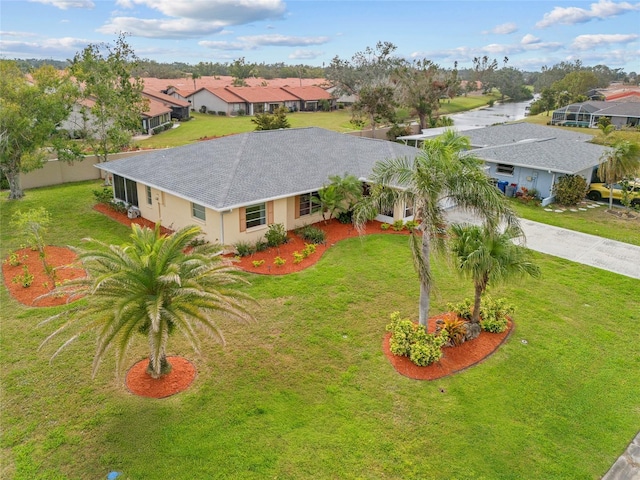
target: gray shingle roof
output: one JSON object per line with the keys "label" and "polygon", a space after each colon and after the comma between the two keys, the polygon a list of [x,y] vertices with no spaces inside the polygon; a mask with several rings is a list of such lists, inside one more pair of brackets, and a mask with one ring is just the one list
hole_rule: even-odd
{"label": "gray shingle roof", "polygon": [[224,210],[278,198],[283,198],[316,190],[327,184],[329,176],[351,174],[359,178],[368,178],[376,161],[401,157],[414,158],[419,152],[416,148],[392,142],[352,136],[314,127],[306,128],[250,132],[150,153],[97,165],[103,170],[167,192],[216,210]]}
{"label": "gray shingle roof", "polygon": [[477,148],[469,153],[490,162],[526,167],[562,173],[573,174],[598,165],[600,158],[607,148],[587,142],[592,139],[592,135],[573,132],[561,129],[526,123],[505,124],[467,131],[463,134],[469,137],[472,145]]}

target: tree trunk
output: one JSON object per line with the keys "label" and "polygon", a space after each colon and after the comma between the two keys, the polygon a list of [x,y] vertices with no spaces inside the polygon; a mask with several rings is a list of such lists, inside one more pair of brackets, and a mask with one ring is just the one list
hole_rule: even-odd
{"label": "tree trunk", "polygon": [[483,291],[482,285],[478,283],[475,286],[474,306],[472,316],[471,322],[477,324],[480,320],[480,314],[481,298]]}
{"label": "tree trunk", "polygon": [[152,378],[157,379],[169,373],[172,368],[171,364],[167,360],[166,356],[163,352],[160,359],[160,371],[158,372],[155,371],[152,360],[150,358],[148,366],[146,371]]}
{"label": "tree trunk", "polygon": [[7,170],[4,171],[5,175],[8,181],[10,189],[10,193],[8,199],[12,200],[21,199],[24,195],[20,182],[20,176],[19,172],[15,172]]}
{"label": "tree trunk", "polygon": [[419,118],[420,130],[421,131],[427,128],[426,123],[426,114],[424,113],[420,113],[418,114]]}
{"label": "tree trunk", "polygon": [[421,278],[424,276],[419,273],[420,281],[419,317],[419,324],[428,327],[428,319],[430,304],[431,279],[429,278],[431,273],[430,266],[430,237],[428,229],[424,228],[422,234],[422,250],[421,248],[422,260],[424,263],[424,270],[427,274],[427,278]]}

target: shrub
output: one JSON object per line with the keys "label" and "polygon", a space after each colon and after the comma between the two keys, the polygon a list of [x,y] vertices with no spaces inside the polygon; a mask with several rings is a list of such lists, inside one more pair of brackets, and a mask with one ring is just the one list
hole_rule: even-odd
{"label": "shrub", "polygon": [[267,241],[262,238],[259,238],[255,243],[254,248],[256,252],[261,252],[267,250],[269,247]]}
{"label": "shrub", "polygon": [[113,200],[113,190],[109,187],[103,187],[103,190],[93,190],[93,194],[97,202],[100,203],[109,205]]}
{"label": "shrub", "polygon": [[456,304],[452,303],[447,303],[447,308],[461,318],[468,321],[471,320],[473,311],[473,301],[467,297],[463,301]]}
{"label": "shrub", "polygon": [[420,222],[414,220],[410,220],[405,223],[405,227],[411,232],[413,232],[420,224]]}
{"label": "shrub", "polygon": [[386,134],[388,140],[392,141],[396,141],[397,137],[411,135],[412,132],[410,126],[402,126],[397,124],[393,124],[389,129]]}
{"label": "shrub", "polygon": [[205,114],[203,113],[207,113],[207,109],[206,105],[202,105],[199,109],[199,112]]}
{"label": "shrub", "polygon": [[352,210],[348,210],[348,211],[339,212],[336,216],[336,218],[340,223],[344,224],[348,224],[352,222],[352,218],[353,214]]}
{"label": "shrub", "polygon": [[397,219],[392,225],[392,229],[395,231],[400,231],[404,229],[405,225],[404,226],[404,221],[401,219]]}
{"label": "shrub", "polygon": [[22,266],[23,273],[15,276],[12,280],[13,283],[18,283],[25,288],[30,287],[34,279],[34,275],[29,272],[27,264]]}
{"label": "shrub", "polygon": [[218,116],[226,116],[226,112],[224,111],[219,111],[217,112]]}
{"label": "shrub", "polygon": [[22,262],[28,258],[28,256],[23,254],[22,258],[18,253],[14,252],[9,255],[8,259],[5,260],[4,263],[7,263],[12,266],[19,266]]}
{"label": "shrub", "polygon": [[235,248],[239,256],[244,257],[249,256],[256,252],[256,248],[255,244],[252,244],[248,242],[241,241],[235,244]]}
{"label": "shrub", "polygon": [[555,201],[562,205],[575,205],[584,199],[588,188],[586,180],[581,175],[566,175],[559,178],[553,187],[553,192],[555,196]]}
{"label": "shrub", "polygon": [[387,230],[392,227],[391,226],[391,225],[387,223],[382,223],[381,225],[381,229],[386,231]]}
{"label": "shrub", "polygon": [[311,225],[307,225],[297,229],[295,232],[304,240],[311,243],[316,244],[324,244],[326,241],[326,233],[322,230],[317,227]]}
{"label": "shrub", "polygon": [[315,253],[317,247],[316,244],[313,244],[305,243],[305,246],[302,252],[302,254],[306,257],[314,253]]}
{"label": "shrub", "polygon": [[302,262],[302,260],[307,256],[303,254],[305,253],[301,253],[297,251],[294,251],[293,254],[294,259],[293,262],[294,264],[298,264]]}
{"label": "shrub", "polygon": [[252,261],[253,266],[257,268],[265,263],[265,260],[263,259],[259,260],[256,260]]}
{"label": "shrub", "polygon": [[276,256],[273,263],[278,267],[284,265],[286,262],[286,260],[279,256]]}
{"label": "shrub", "polygon": [[401,319],[399,312],[393,312],[390,317],[392,321],[386,326],[386,330],[391,332],[390,345],[391,352],[395,355],[406,356],[415,364],[419,366],[426,366],[440,359],[442,355],[441,347],[445,344],[448,339],[447,334],[437,335],[428,334],[425,327],[415,323],[407,319]]}
{"label": "shrub", "polygon": [[466,333],[465,325],[465,321],[453,315],[448,315],[443,321],[442,326],[442,330],[447,332],[447,336],[450,344],[454,346],[459,346],[464,342]]}
{"label": "shrub", "polygon": [[495,299],[489,296],[485,296],[482,300],[481,305],[481,318],[480,325],[482,329],[489,332],[498,333],[504,332],[507,327],[508,319],[507,317],[515,312],[515,307],[507,302],[505,298]]}
{"label": "shrub", "polygon": [[276,247],[283,244],[287,243],[288,239],[287,237],[287,233],[283,224],[273,224],[269,226],[267,233],[266,232],[265,236],[268,247]]}

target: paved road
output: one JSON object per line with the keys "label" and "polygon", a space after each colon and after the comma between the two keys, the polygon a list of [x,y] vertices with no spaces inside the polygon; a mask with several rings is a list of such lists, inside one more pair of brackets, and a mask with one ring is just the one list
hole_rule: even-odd
{"label": "paved road", "polygon": [[[526,238],[526,246],[533,250],[613,272],[640,280],[640,247],[624,243],[527,220],[521,220],[521,225]],[[640,431],[605,475],[601,480],[640,480]],[[452,209],[447,212],[448,220],[453,222],[478,224],[478,220],[471,215],[458,209]]]}

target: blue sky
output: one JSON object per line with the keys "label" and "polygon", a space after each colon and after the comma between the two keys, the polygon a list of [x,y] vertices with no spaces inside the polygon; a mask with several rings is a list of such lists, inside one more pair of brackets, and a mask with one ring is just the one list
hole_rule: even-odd
{"label": "blue sky", "polygon": [[510,66],[532,71],[564,61],[580,60],[586,65],[604,64],[612,68],[640,72],[640,3],[608,0],[591,1],[521,0],[482,1],[478,0],[453,1],[287,0],[0,0],[0,58],[46,58],[63,60],[71,58],[89,43],[113,42],[119,32],[129,32],[128,42],[140,58],[166,62],[178,61],[193,64],[203,61],[226,63],[244,56],[247,62],[328,65],[335,56],[346,59],[379,41],[389,41],[397,46],[396,54],[410,60],[426,58],[448,69],[457,61],[460,67],[470,67],[474,57],[487,55],[500,61],[507,55]]}

